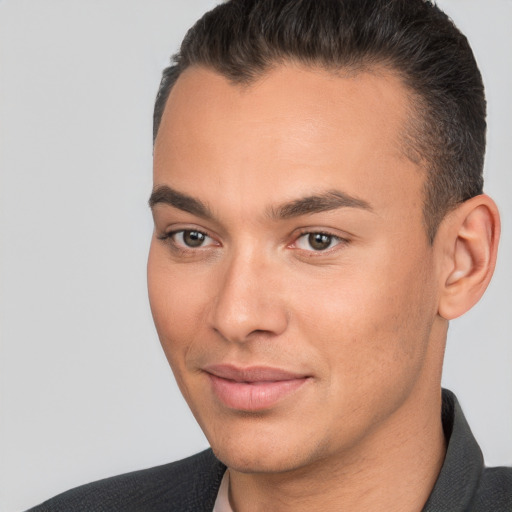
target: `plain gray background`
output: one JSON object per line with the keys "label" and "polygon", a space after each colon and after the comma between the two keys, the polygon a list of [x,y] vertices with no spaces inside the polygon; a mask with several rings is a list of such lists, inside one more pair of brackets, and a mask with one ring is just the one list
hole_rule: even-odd
{"label": "plain gray background", "polygon": [[[161,71],[191,23],[218,2],[209,0],[0,0],[0,145],[1,321],[0,511],[20,511],[66,489],[99,478],[175,460],[208,446],[177,390],[157,340],[147,302],[145,264],[152,227],[147,201],[151,186],[151,154],[152,106]],[[451,324],[443,384],[457,393],[489,464],[512,464],[512,322],[511,318],[512,262],[512,97],[512,0],[444,0],[439,2],[470,38],[486,82],[489,104],[489,143],[486,165],[486,189],[497,201],[503,216],[503,237],[496,276],[484,300],[472,312]]]}

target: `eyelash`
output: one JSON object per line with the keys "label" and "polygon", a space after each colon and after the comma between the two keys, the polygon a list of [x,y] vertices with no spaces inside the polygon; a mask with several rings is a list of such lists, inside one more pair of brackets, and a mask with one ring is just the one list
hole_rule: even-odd
{"label": "eyelash", "polygon": [[[341,245],[346,245],[351,241],[347,239],[326,231],[318,230],[310,230],[301,232],[288,247],[297,249],[303,253],[307,253],[309,257],[313,257],[323,255],[331,252]],[[209,239],[215,241],[215,238],[211,236],[206,232],[196,229],[180,229],[169,232],[157,237],[158,239],[168,243],[174,251],[184,254],[190,254],[200,249],[204,249],[210,246],[220,246],[220,243],[205,245],[200,245],[196,247],[188,246],[184,243],[178,244],[174,238],[177,234],[194,233]],[[309,237],[312,235],[318,235],[329,238],[329,246],[324,249],[319,249],[315,250],[310,244],[311,249],[303,249],[297,246],[298,241],[305,237]],[[330,245],[334,242],[334,245]]]}

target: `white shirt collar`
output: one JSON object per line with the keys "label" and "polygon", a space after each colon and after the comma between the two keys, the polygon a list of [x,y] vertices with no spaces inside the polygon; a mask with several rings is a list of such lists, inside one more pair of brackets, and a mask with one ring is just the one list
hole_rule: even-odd
{"label": "white shirt collar", "polygon": [[229,491],[229,470],[226,470],[223,476],[219,490],[217,496],[213,510],[213,512],[233,512],[229,502],[228,489]]}

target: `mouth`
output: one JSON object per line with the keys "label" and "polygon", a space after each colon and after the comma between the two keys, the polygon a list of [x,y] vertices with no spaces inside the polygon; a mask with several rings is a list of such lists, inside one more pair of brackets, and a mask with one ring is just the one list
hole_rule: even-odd
{"label": "mouth", "polygon": [[259,366],[240,368],[230,365],[213,365],[203,368],[209,378],[212,390],[217,399],[225,406],[232,409],[243,411],[260,411],[271,408],[298,390],[312,378],[307,375],[294,373],[278,368]]}

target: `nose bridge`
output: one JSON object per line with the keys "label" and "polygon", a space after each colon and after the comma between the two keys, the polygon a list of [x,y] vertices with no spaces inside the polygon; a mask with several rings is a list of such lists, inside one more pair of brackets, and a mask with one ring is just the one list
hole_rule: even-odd
{"label": "nose bridge", "polygon": [[286,329],[287,323],[286,305],[281,302],[279,290],[276,288],[279,269],[262,251],[247,249],[236,251],[224,262],[224,271],[220,273],[219,280],[218,293],[215,299],[212,315],[213,326],[225,339],[236,342],[244,342],[256,333],[264,333],[268,335],[279,335]]}

